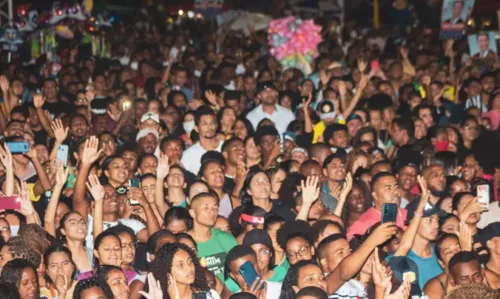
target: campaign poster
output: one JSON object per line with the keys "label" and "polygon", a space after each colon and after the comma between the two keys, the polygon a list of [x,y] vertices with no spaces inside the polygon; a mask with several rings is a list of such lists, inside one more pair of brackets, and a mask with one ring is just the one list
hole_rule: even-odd
{"label": "campaign poster", "polygon": [[444,0],[443,2],[441,18],[441,39],[460,39],[463,35],[467,26],[468,19],[470,18],[474,4],[474,0]]}
{"label": "campaign poster", "polygon": [[486,59],[487,58],[497,58],[497,47],[495,37],[496,34],[495,31],[483,31],[476,34],[470,35],[468,37],[469,53],[472,58]]}

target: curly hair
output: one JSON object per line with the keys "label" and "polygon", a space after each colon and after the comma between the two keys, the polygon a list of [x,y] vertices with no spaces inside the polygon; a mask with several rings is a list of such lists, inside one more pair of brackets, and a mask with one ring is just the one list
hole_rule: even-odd
{"label": "curly hair", "polygon": [[165,299],[171,299],[168,295],[168,276],[171,272],[172,268],[172,262],[175,255],[178,251],[183,250],[187,252],[190,256],[194,266],[195,266],[195,280],[191,287],[194,292],[208,292],[210,288],[202,267],[196,255],[189,247],[184,244],[178,243],[164,244],[159,250],[153,263],[152,264],[151,271],[154,276],[160,283]]}
{"label": "curly hair", "polygon": [[11,253],[14,259],[22,259],[26,260],[32,264],[37,269],[41,262],[41,254],[37,251],[31,249],[26,241],[21,237],[17,236],[15,237],[11,237],[5,246],[8,246],[9,253]]}
{"label": "curly hair", "polygon": [[460,286],[453,290],[446,298],[449,299],[466,299],[473,298],[492,299],[496,299],[500,298],[500,291],[491,289],[490,287],[484,284],[480,284],[472,283],[473,284],[468,284]]}
{"label": "curly hair", "polygon": [[96,277],[92,277],[87,279],[81,280],[76,284],[73,295],[73,299],[83,299],[82,294],[84,291],[95,287],[102,289],[105,295],[106,299],[113,299],[114,297],[112,293],[111,293],[103,287]]}
{"label": "curly hair", "polygon": [[37,251],[42,254],[49,248],[51,244],[48,238],[44,229],[40,225],[32,223],[33,224],[27,224],[20,228],[18,235],[24,239],[28,246],[30,248]]}
{"label": "curly hair", "polygon": [[312,265],[319,267],[319,266],[316,262],[303,260],[298,262],[290,267],[282,283],[281,293],[279,299],[296,299],[297,296],[292,286],[298,286],[298,278],[300,269],[307,266]]}

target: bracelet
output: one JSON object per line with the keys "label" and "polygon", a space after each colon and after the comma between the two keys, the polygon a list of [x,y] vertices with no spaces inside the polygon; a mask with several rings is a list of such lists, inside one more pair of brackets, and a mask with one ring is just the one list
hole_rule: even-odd
{"label": "bracelet", "polygon": [[421,213],[415,212],[414,214],[414,218],[415,216],[418,217],[423,217],[423,213]]}

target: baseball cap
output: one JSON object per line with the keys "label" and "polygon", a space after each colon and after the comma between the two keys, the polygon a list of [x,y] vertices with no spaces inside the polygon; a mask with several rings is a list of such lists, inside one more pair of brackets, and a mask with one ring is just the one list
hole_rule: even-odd
{"label": "baseball cap", "polygon": [[136,137],[136,141],[138,141],[142,138],[148,136],[146,135],[153,134],[158,140],[159,138],[159,134],[158,132],[154,130],[149,128],[145,128],[138,132],[138,133]]}
{"label": "baseball cap", "polygon": [[265,81],[260,83],[259,83],[257,87],[257,94],[264,90],[268,88],[270,88],[274,90],[276,90],[276,88],[273,81]]}
{"label": "baseball cap", "polygon": [[[429,202],[427,202],[424,208],[422,217],[430,217],[436,214],[441,217],[442,216],[444,216],[445,212],[441,210],[435,205]],[[410,222],[413,218],[415,215],[416,209],[418,208],[419,204],[419,200],[414,203],[416,204],[411,204],[407,206],[407,216],[406,223],[410,223]]]}
{"label": "baseball cap", "polygon": [[157,123],[159,123],[159,118],[158,114],[157,114],[153,112],[146,112],[148,113],[144,113],[141,118],[141,123],[142,123],[150,119],[156,122]]}
{"label": "baseball cap", "polygon": [[422,296],[422,291],[419,286],[418,281],[418,275],[419,271],[418,267],[414,261],[409,258],[405,256],[397,256],[391,258],[388,263],[391,268],[393,272],[393,278],[401,283],[408,277],[411,283],[411,290],[410,292],[412,296]]}
{"label": "baseball cap", "polygon": [[269,235],[265,230],[259,229],[253,229],[245,234],[242,245],[245,246],[249,246],[249,247],[255,244],[261,244],[265,245],[269,248],[273,248],[272,241]]}
{"label": "baseball cap", "polygon": [[482,231],[478,234],[478,238],[484,247],[486,247],[486,245],[487,241],[491,240],[495,237],[500,237],[500,222],[493,222],[484,227]]}
{"label": "baseball cap", "polygon": [[317,111],[318,111],[320,115],[320,119],[324,120],[322,119],[334,118],[336,117],[336,113],[334,108],[334,104],[331,102],[327,100],[322,100],[324,101],[319,102],[317,106]]}
{"label": "baseball cap", "polygon": [[346,124],[353,120],[358,120],[362,122],[363,122],[360,116],[354,113],[353,113],[349,115],[346,120]]}

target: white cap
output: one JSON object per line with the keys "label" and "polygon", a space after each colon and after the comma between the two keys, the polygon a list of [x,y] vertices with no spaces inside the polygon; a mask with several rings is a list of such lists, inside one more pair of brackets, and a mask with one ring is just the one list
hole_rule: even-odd
{"label": "white cap", "polygon": [[141,123],[142,123],[150,119],[154,121],[159,124],[160,123],[158,114],[157,114],[153,112],[148,112],[144,114],[143,114],[141,118]]}
{"label": "white cap", "polygon": [[154,130],[149,128],[146,128],[139,131],[136,137],[136,141],[138,141],[142,138],[148,136],[146,135],[153,134],[158,140],[159,138],[159,134],[158,132]]}

